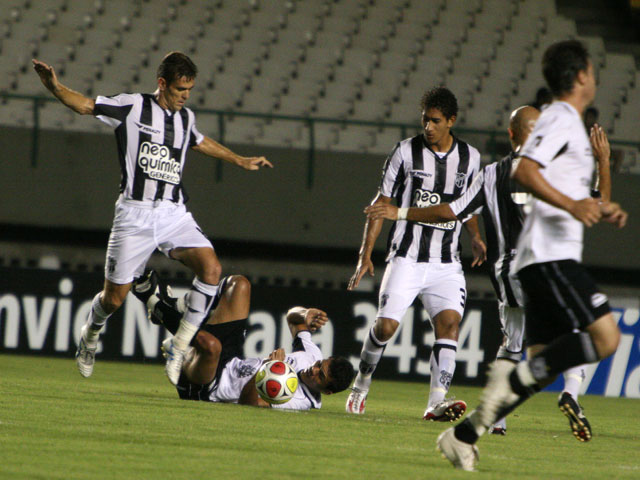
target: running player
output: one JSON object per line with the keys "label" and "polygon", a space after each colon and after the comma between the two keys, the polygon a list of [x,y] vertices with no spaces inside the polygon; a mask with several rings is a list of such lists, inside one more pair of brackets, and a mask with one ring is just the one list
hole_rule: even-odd
{"label": "running player", "polygon": [[109,316],[121,306],[133,280],[143,274],[146,263],[156,249],[188,266],[195,274],[184,317],[169,349],[166,372],[172,384],[177,382],[186,349],[201,324],[218,289],[221,267],[212,245],[185,207],[187,197],[182,185],[182,174],[188,148],[212,157],[219,158],[248,170],[273,166],[263,157],[242,157],[197,131],[194,113],[184,106],[195,83],[197,68],[190,58],[178,51],[165,55],[157,71],[157,90],[152,94],[121,94],[109,97],[100,96],[93,100],[60,84],[53,67],[33,59],[34,69],[47,89],[65,105],[81,115],[93,115],[115,129],[121,173],[120,195],[116,203],[115,214],[106,255],[104,289],[94,297],[88,320],[84,326],[76,355],[77,364],[82,376],[89,377],[93,371],[97,342]]}
{"label": "running player", "polygon": [[[595,97],[596,85],[592,63],[584,46],[579,41],[563,41],[549,47],[543,57],[543,74],[556,100],[543,111],[521,152],[521,158],[513,177],[533,195],[518,243],[514,266],[525,294],[526,331],[529,359],[516,365],[506,362],[496,362],[492,368],[478,407],[464,422],[443,432],[437,439],[438,450],[457,468],[474,471],[478,456],[476,442],[496,420],[506,415],[556,378],[559,373],[577,365],[599,361],[614,353],[620,340],[620,333],[610,309],[606,295],[600,292],[581,263],[584,225],[591,226],[601,219],[621,227],[626,223],[627,214],[617,204],[593,199],[589,194],[594,170],[593,153],[580,116]],[[571,407],[561,407],[577,432],[583,427],[582,419]]]}
{"label": "running player", "polygon": [[[457,101],[452,92],[442,86],[426,92],[421,101],[423,134],[403,140],[395,148],[384,165],[381,187],[372,204],[389,204],[395,198],[401,213],[390,234],[386,268],[379,294],[379,306],[376,320],[363,344],[359,370],[346,406],[347,412],[359,414],[363,413],[373,373],[388,342],[398,328],[409,306],[419,296],[433,324],[435,339],[430,359],[431,381],[428,404],[423,419],[435,421],[452,421],[461,417],[467,408],[464,401],[445,398],[454,374],[458,335],[466,298],[465,281],[459,256],[459,237],[463,222],[429,223],[407,222],[405,214],[409,207],[420,207],[452,201],[464,194],[480,167],[480,155],[476,149],[454,136],[451,131],[457,117]],[[365,273],[374,274],[371,254],[382,225],[382,220],[367,220],[356,270],[349,283],[349,290],[355,289]],[[474,216],[464,224],[471,235],[475,259],[474,265],[482,263],[486,255],[486,249],[478,231],[477,220]]]}
{"label": "running player", "polygon": [[[348,388],[354,377],[354,371],[350,362],[344,357],[323,358],[320,350],[311,339],[311,333],[320,329],[328,320],[326,313],[314,308],[295,307],[289,310],[286,317],[293,339],[293,352],[285,355],[283,348],[275,351],[268,358],[283,360],[292,365],[300,380],[299,389],[288,403],[280,405],[269,405],[258,396],[255,386],[255,375],[265,359],[244,357],[243,348],[250,307],[251,284],[244,276],[235,275],[223,279],[220,283],[220,295],[215,299],[213,308],[201,330],[197,333],[188,352],[176,387],[180,398],[216,402],[238,403],[257,406],[301,410],[321,408],[321,395],[337,393]],[[184,299],[173,298],[152,271],[144,280],[134,284],[133,293],[147,305],[150,320],[154,323],[164,325],[172,334],[176,331],[186,305]],[[167,339],[163,344],[163,349],[171,340]]]}
{"label": "running player", "polygon": [[[497,360],[517,363],[521,360],[524,341],[525,316],[523,307],[524,303],[520,283],[516,277],[509,275],[516,251],[517,240],[521,232],[524,219],[523,207],[529,196],[511,177],[512,168],[517,159],[519,151],[531,132],[540,113],[535,107],[523,106],[512,112],[508,129],[512,150],[505,158],[484,168],[464,195],[452,203],[423,208],[410,208],[407,215],[408,220],[427,222],[446,222],[458,219],[462,220],[471,213],[482,213],[488,245],[488,262],[491,267],[490,276],[499,304],[499,316],[503,328],[504,340],[497,354]],[[559,406],[570,404],[584,424],[575,434],[587,441],[591,436],[591,428],[578,403],[579,388],[584,377],[584,366],[576,366],[564,372],[565,384],[559,398]],[[596,124],[591,131],[591,143],[597,158],[602,190],[596,194],[608,201],[610,197],[609,147],[606,133]],[[397,220],[397,208],[387,204],[376,204],[364,210],[371,219],[383,218]],[[506,435],[506,419],[502,418],[490,428],[490,433]]]}

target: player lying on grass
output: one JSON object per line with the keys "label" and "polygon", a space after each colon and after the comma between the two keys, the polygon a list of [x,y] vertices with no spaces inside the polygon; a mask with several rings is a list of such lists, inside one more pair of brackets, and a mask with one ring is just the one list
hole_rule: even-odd
{"label": "player lying on grass", "polygon": [[[244,276],[234,275],[223,279],[220,284],[220,293],[205,323],[192,342],[192,347],[186,356],[176,388],[180,398],[216,402],[236,403],[255,406],[302,410],[321,408],[321,395],[337,393],[348,388],[354,378],[354,370],[350,362],[344,357],[331,357],[323,360],[320,349],[312,342],[311,333],[320,329],[328,320],[326,313],[316,308],[293,307],[287,314],[287,320],[293,339],[293,352],[286,355],[283,349],[274,350],[268,359],[284,360],[292,366],[298,375],[300,383],[293,399],[283,405],[271,405],[259,398],[255,385],[255,374],[266,359],[256,358],[244,358],[243,349],[250,306],[251,284]],[[171,333],[175,333],[186,308],[184,299],[172,297],[159,280],[156,272],[152,271],[134,283],[133,294],[147,305],[151,322],[164,325]]]}

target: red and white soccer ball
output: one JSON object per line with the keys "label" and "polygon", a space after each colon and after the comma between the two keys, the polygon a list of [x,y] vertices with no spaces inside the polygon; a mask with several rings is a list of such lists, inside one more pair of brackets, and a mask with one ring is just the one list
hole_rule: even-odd
{"label": "red and white soccer ball", "polygon": [[283,404],[292,399],[298,387],[298,378],[294,370],[288,363],[277,360],[272,360],[263,364],[257,373],[255,382],[258,393],[262,399],[271,404]]}

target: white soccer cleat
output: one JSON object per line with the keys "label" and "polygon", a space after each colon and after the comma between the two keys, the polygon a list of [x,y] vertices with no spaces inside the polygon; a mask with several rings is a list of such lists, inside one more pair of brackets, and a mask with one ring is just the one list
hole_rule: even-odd
{"label": "white soccer cleat", "polygon": [[441,452],[442,456],[451,462],[455,468],[461,469],[467,471],[475,471],[476,464],[479,459],[479,452],[477,446],[463,442],[455,438],[454,428],[452,427],[440,434],[437,440],[437,450]]}
{"label": "white soccer cleat", "polygon": [[182,367],[187,351],[188,350],[180,350],[176,348],[173,342],[173,338],[167,338],[162,344],[163,356],[167,359],[165,367],[165,371],[170,381],[173,385],[177,385],[181,373]]}
{"label": "white soccer cleat", "polygon": [[346,412],[354,414],[365,414],[365,409],[366,399],[368,394],[368,390],[362,390],[352,386],[352,390],[347,400],[346,405]]}
{"label": "white soccer cleat", "polygon": [[502,410],[515,404],[521,398],[511,388],[509,377],[510,373],[514,370],[515,366],[511,361],[495,361],[491,366],[488,376],[488,380],[481,397],[480,404],[477,410],[483,425],[489,426],[498,420]]}
{"label": "white soccer cleat", "polygon": [[86,342],[85,335],[88,325],[86,324],[82,327],[80,341],[76,353],[76,361],[78,369],[81,375],[86,378],[91,376],[95,362],[95,356],[97,348],[97,340],[93,344]]}
{"label": "white soccer cleat", "polygon": [[446,399],[435,405],[426,409],[424,413],[423,419],[429,421],[452,422],[461,418],[466,411],[467,405],[464,401],[452,399]]}

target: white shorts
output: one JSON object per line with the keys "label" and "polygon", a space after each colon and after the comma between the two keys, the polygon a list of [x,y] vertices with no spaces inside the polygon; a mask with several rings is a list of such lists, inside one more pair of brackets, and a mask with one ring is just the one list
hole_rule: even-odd
{"label": "white shorts", "polygon": [[379,305],[377,317],[389,318],[401,322],[402,317],[418,295],[432,320],[439,313],[445,310],[454,310],[463,316],[466,297],[466,285],[461,264],[456,262],[437,264],[417,262],[398,257],[392,259],[387,265],[379,292]]}
{"label": "white shorts", "polygon": [[176,204],[167,200],[153,202],[128,200],[121,196],[116,203],[115,213],[107,250],[105,266],[105,279],[117,284],[127,284],[144,273],[145,266],[152,253],[158,249],[168,256],[171,250],[178,247],[206,247],[213,248],[212,244],[199,228],[192,216],[183,204]]}
{"label": "white shorts", "polygon": [[238,403],[241,393],[243,389],[249,381],[256,373],[262,364],[262,360],[258,358],[241,359],[236,357],[229,361],[222,371],[218,380],[214,384],[208,399],[213,402]]}

